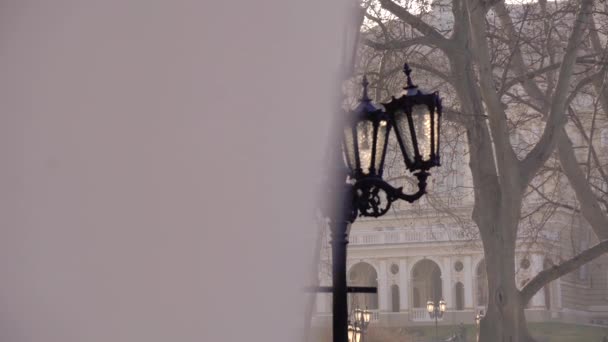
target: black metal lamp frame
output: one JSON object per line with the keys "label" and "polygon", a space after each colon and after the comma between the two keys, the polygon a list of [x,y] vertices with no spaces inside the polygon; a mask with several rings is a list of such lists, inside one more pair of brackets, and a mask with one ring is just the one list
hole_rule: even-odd
{"label": "black metal lamp frame", "polygon": [[[442,105],[438,92],[424,93],[413,84],[410,76],[411,70],[406,63],[403,70],[407,78],[407,84],[404,88],[405,94],[399,98],[394,97],[387,103],[383,103],[384,110],[371,103],[367,90],[369,84],[365,76],[362,83],[363,94],[355,110],[347,114],[349,119],[344,130],[345,134],[343,139],[344,157],[349,170],[342,175],[346,182],[342,184],[333,184],[330,191],[334,195],[341,193],[342,200],[333,207],[329,216],[332,249],[333,315],[333,342],[348,342],[348,318],[346,272],[346,246],[348,242],[348,227],[356,220],[357,216],[380,217],[388,212],[393,202],[403,200],[412,203],[425,195],[429,168],[440,165],[439,148],[439,140]],[[392,129],[395,133],[406,167],[418,180],[418,190],[410,194],[404,193],[403,187],[394,187],[382,178],[388,142]],[[413,115],[416,105],[428,110],[430,124],[429,155],[424,156],[420,153],[419,140],[416,130],[416,121]],[[358,140],[361,127],[372,132],[370,155],[364,166]]]}
{"label": "black metal lamp frame", "polygon": [[[418,89],[411,81],[411,70],[406,62],[404,66],[404,72],[407,77],[407,84],[404,88],[405,94],[399,98],[392,97],[392,101],[382,104],[384,111],[372,104],[367,92],[368,84],[367,78],[363,78],[363,94],[358,106],[350,114],[350,125],[346,130],[344,142],[346,163],[350,170],[349,177],[354,185],[353,214],[352,223],[358,215],[372,217],[380,217],[387,213],[392,203],[398,200],[403,200],[411,203],[422,197],[426,190],[429,169],[440,165],[439,146],[440,123],[442,110],[441,100],[437,91],[427,94]],[[382,179],[387,148],[391,131],[395,131],[395,136],[403,156],[405,166],[418,180],[418,190],[411,194],[404,193],[402,187],[395,187]],[[422,106],[428,110],[430,125],[429,156],[423,156],[420,151],[419,143],[421,140],[416,131],[416,124],[412,114],[414,106]],[[358,139],[361,135],[359,129],[361,123],[371,124],[373,131],[371,154],[367,165],[363,165]],[[406,125],[400,124],[399,120],[407,120]],[[384,193],[385,199],[384,204],[380,195]]]}

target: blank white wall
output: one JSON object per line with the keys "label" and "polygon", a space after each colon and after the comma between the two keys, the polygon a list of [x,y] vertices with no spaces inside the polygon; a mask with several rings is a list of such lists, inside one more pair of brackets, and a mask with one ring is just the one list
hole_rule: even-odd
{"label": "blank white wall", "polygon": [[0,4],[0,316],[0,341],[94,342],[177,341],[296,341],[302,335],[304,298],[299,289],[307,284],[314,232],[313,214],[316,186],[321,176],[320,160],[325,151],[339,53],[343,2],[266,0],[261,1],[3,0]]}

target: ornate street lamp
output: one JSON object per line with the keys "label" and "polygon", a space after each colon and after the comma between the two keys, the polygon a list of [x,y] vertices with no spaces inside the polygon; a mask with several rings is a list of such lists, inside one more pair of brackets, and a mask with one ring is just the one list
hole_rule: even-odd
{"label": "ornate street lamp", "polygon": [[[350,114],[350,124],[345,127],[344,138],[344,152],[347,165],[356,190],[355,215],[378,217],[383,215],[389,210],[392,203],[399,199],[412,202],[420,198],[425,192],[429,168],[440,165],[439,148],[439,139],[442,108],[438,92],[425,93],[412,83],[410,67],[406,63],[403,70],[407,78],[407,84],[403,96],[382,104],[384,110],[373,104],[367,93],[368,82],[366,78],[363,79],[363,94],[357,107]],[[418,178],[418,190],[412,194],[404,194],[402,187],[396,188],[382,179],[388,142],[393,131],[404,161],[404,167]]]}
{"label": "ornate street lamp", "polygon": [[444,300],[440,300],[439,303],[439,311],[442,313],[446,312],[447,308],[447,305],[445,301]]}
{"label": "ornate street lamp", "polygon": [[438,319],[442,318],[443,315],[447,308],[446,302],[443,300],[441,300],[437,303],[436,303],[432,301],[427,301],[427,311],[429,314],[430,318],[435,320],[435,338],[438,342]]}
{"label": "ornate street lamp", "polygon": [[477,331],[477,341],[479,341],[480,325],[482,318],[483,320],[484,314],[483,309],[476,314],[475,319]]}
{"label": "ornate street lamp", "polygon": [[371,311],[370,311],[366,308],[363,312],[363,320],[362,320],[365,328],[367,328],[367,324],[368,326],[371,320]]}
{"label": "ornate street lamp", "polygon": [[355,308],[354,313],[354,320],[356,324],[362,321],[363,319],[363,310],[358,308]]}
{"label": "ornate street lamp", "polygon": [[[332,248],[333,337],[335,342],[346,342],[348,338],[348,321],[346,271],[346,246],[348,242],[348,226],[354,222],[358,216],[380,217],[389,211],[392,203],[400,199],[412,203],[425,194],[430,168],[440,165],[439,149],[440,143],[439,139],[442,108],[438,92],[427,93],[420,90],[411,80],[411,69],[405,63],[404,70],[407,80],[403,95],[383,104],[382,108],[373,104],[368,95],[368,83],[366,78],[363,79],[363,94],[356,108],[348,113],[346,123],[343,129],[342,152],[347,169],[336,173],[338,182],[332,183],[329,188],[331,199],[339,192],[343,199],[338,202],[333,202],[328,215],[332,234],[331,242]],[[403,188],[391,185],[382,178],[389,140],[394,135],[404,161],[404,167],[416,177],[418,189],[414,193],[408,194],[403,192]],[[371,289],[352,289],[361,292]]]}
{"label": "ornate street lamp", "polygon": [[365,334],[367,331],[368,326],[371,320],[371,312],[366,308],[365,310],[357,308],[355,308],[353,316],[354,316],[353,325],[355,329],[360,329],[361,336],[360,337],[360,341],[363,342],[365,339]]}

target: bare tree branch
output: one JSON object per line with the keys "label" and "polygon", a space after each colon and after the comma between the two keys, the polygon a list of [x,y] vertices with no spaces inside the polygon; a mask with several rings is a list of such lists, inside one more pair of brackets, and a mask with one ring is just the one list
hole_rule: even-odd
{"label": "bare tree branch", "polygon": [[363,38],[362,43],[376,50],[401,50],[417,45],[428,45],[432,47],[431,40],[424,36],[420,36],[405,40],[392,40],[382,43],[374,41],[368,38]]}
{"label": "bare tree branch", "polygon": [[537,144],[521,163],[521,175],[524,181],[531,180],[538,170],[546,161],[553,152],[554,148],[566,122],[565,109],[566,111],[567,91],[570,84],[578,49],[581,44],[584,31],[586,30],[589,23],[590,12],[593,6],[593,0],[582,0],[580,9],[575,20],[574,26],[569,38],[565,54],[563,58],[556,89],[553,95],[553,100],[551,104],[550,111],[543,134]]}
{"label": "bare tree branch", "polygon": [[526,303],[541,289],[550,282],[558,278],[575,270],[581,266],[595,259],[608,251],[608,240],[605,240],[591,248],[587,249],[581,253],[557,266],[546,269],[537,274],[533,279],[524,286],[520,293],[523,302]]}
{"label": "bare tree branch", "polygon": [[444,37],[433,27],[414,15],[410,13],[404,8],[400,6],[391,0],[380,0],[381,6],[405,22],[425,36],[428,40],[429,44],[436,46],[444,50],[454,49],[454,45],[450,40]]}
{"label": "bare tree branch", "polygon": [[576,194],[577,198],[581,204],[581,212],[600,240],[608,239],[608,219],[597,201],[595,194],[591,190],[588,185],[587,179],[578,164],[572,144],[565,131],[562,131],[557,143],[560,160],[563,170]]}

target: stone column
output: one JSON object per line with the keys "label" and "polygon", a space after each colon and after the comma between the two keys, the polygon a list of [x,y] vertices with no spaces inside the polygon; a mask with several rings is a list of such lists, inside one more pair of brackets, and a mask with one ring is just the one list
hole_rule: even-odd
{"label": "stone column", "polygon": [[401,259],[399,262],[399,279],[400,301],[400,311],[405,311],[409,310],[409,295],[410,291],[409,276],[409,272],[407,259]]}
{"label": "stone column", "polygon": [[[538,254],[531,254],[531,271],[532,277],[536,276],[540,272],[542,271],[543,265],[543,260],[542,255]],[[544,307],[545,303],[545,298],[543,289],[539,290],[532,298],[530,302],[530,307]]]}
{"label": "stone column", "polygon": [[443,298],[447,304],[447,308],[452,309],[455,307],[452,285],[452,278],[451,273],[452,275],[451,258],[449,257],[444,257],[443,260],[442,284],[442,290]]}
{"label": "stone column", "polygon": [[473,268],[472,260],[472,256],[465,256],[463,261],[464,267],[463,269],[464,275],[463,283],[464,287],[464,298],[465,308],[473,308],[473,303],[474,285],[472,268]]}
{"label": "stone column", "polygon": [[378,291],[379,311],[389,311],[389,305],[388,301],[389,297],[388,281],[387,266],[387,261],[382,259],[379,263],[378,286]]}

